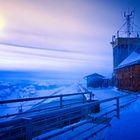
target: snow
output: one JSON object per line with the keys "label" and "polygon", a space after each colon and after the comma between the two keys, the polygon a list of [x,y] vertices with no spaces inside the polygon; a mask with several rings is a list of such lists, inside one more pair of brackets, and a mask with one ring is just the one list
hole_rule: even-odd
{"label": "snow", "polygon": [[136,102],[132,104],[121,113],[121,117],[118,121],[118,119],[114,119],[111,124],[111,127],[107,129],[104,135],[104,140],[140,140],[140,111],[139,107],[140,109],[140,97]]}
{"label": "snow", "polygon": [[[44,134],[38,137],[33,138],[33,140],[43,139],[47,139],[45,138],[48,137],[51,133],[51,135],[55,135],[55,133],[60,131],[64,131],[68,129],[72,126],[73,126],[74,129],[72,131],[71,129],[68,131],[62,134],[52,138],[49,139],[52,140],[69,140],[67,139],[72,140],[82,140],[92,133],[94,132],[92,131],[93,129],[97,124],[94,124],[90,122],[84,124],[84,122],[87,122],[83,120],[84,121],[81,121],[72,125],[70,127],[68,126],[65,127],[57,130],[52,131],[47,134]],[[104,124],[100,124],[97,129],[99,129],[103,127],[104,126],[105,126]],[[74,127],[79,124],[80,126],[80,122],[82,124],[83,122],[82,128],[81,126],[79,127]],[[87,131],[88,130],[90,131]]]}
{"label": "snow", "polygon": [[131,55],[130,53],[130,57],[129,55],[117,68],[125,67],[125,66],[134,64],[139,63],[140,63],[140,54],[134,51]]}
{"label": "snow", "polygon": [[[96,140],[98,140],[98,136],[103,138],[104,135],[104,139],[102,140],[140,140],[140,136],[139,132],[140,128],[140,109],[140,100],[138,97],[138,100],[123,110],[122,110],[121,114],[120,119],[118,119],[115,117],[111,122],[111,127],[109,127],[104,131],[98,135],[96,136]],[[110,98],[127,94],[127,93],[120,91],[115,88],[106,89],[92,89],[93,93],[95,94],[95,98],[99,99],[103,99]],[[122,104],[127,101],[129,101],[131,97],[130,98],[122,99],[120,101]],[[109,104],[105,104],[103,105],[104,107],[112,103],[110,102]],[[103,108],[102,105],[101,108]]]}
{"label": "snow", "polygon": [[[110,127],[106,129],[99,135],[97,135],[96,140],[100,139],[104,137],[104,140],[123,140],[125,139],[130,140],[134,139],[135,140],[139,140],[140,138],[139,132],[140,128],[140,119],[139,121],[140,115],[140,109],[139,111],[140,105],[140,99],[133,104],[127,108],[121,113],[121,117],[119,120],[115,118],[111,122],[111,127]],[[65,82],[67,81],[55,81],[41,82],[37,81],[33,83],[23,87],[19,86],[15,83],[12,89],[18,89],[16,90],[12,90],[15,92],[10,92],[10,88],[7,88],[0,91],[1,95],[1,99],[4,99],[5,96],[7,100],[8,99],[14,98],[29,97],[36,97],[50,95],[54,95],[67,94],[80,92],[79,89],[77,82],[73,81]],[[0,107],[1,115],[9,113],[18,112],[20,106],[22,105],[24,111],[27,110],[35,108],[40,108],[47,105],[48,106],[53,105],[51,104],[56,104],[53,99],[50,99],[46,100],[34,101],[32,105],[30,105],[27,103],[17,104],[13,104],[11,107],[11,104],[7,105],[1,105]],[[92,92],[95,96],[94,97],[95,100],[101,100],[119,96],[127,94],[127,93],[120,91],[115,88],[88,88],[88,90]],[[82,127],[77,128],[74,132],[79,133],[89,128],[94,124],[90,123],[88,124],[87,124]],[[102,110],[108,106],[112,106],[112,102],[108,102],[110,103],[104,103],[100,106]],[[48,87],[45,89],[36,90],[35,85],[44,86]],[[70,134],[65,134],[60,136],[60,138],[62,138],[68,135],[71,137],[75,135],[76,134],[68,133]],[[8,87],[10,87],[11,83],[2,83]],[[89,134],[87,133],[82,136],[79,136],[79,140],[80,139],[84,137]],[[54,88],[49,88],[49,87],[53,87]],[[75,99],[77,100],[79,97]],[[121,100],[124,101],[126,100]]]}
{"label": "snow", "polygon": [[10,82],[4,81],[0,81],[0,99],[3,100],[14,99],[25,98],[34,97],[47,96],[51,95],[58,90],[63,89],[70,86],[75,83],[75,81],[69,80],[48,80],[44,81],[14,81]]}
{"label": "snow", "polygon": [[[94,127],[98,124],[90,123],[88,123],[86,124],[76,128],[73,130],[68,131],[63,134],[60,135],[53,138],[51,139],[66,139],[64,138],[73,139],[83,139],[87,137],[95,131],[95,132],[99,130],[97,129],[102,129],[102,127],[108,127],[108,124],[99,124],[96,128]],[[98,89],[90,88],[90,92],[91,91],[96,95],[94,96],[100,100],[106,99],[123,95],[128,94],[125,92],[120,91],[115,88],[100,88]],[[114,105],[116,106],[116,100],[114,100],[115,102],[109,102],[103,103],[100,105],[101,109],[101,112],[96,114],[93,114],[93,117],[98,117],[102,114],[104,113],[105,109],[107,109],[106,111],[109,111],[113,109]],[[105,130],[107,129],[104,129],[104,130],[97,134],[94,138],[94,140],[99,140],[103,138],[104,135],[105,137]],[[126,100],[126,98],[128,102],[131,96],[131,94],[129,98],[129,96],[124,99],[120,100],[120,104],[122,105]],[[60,130],[60,131],[64,129],[64,130],[68,128],[67,127],[63,127],[65,128],[55,130],[49,133],[54,133]],[[116,112],[113,113],[115,114],[111,114],[110,116],[107,116],[111,119],[110,120],[116,115]],[[50,134],[44,134],[39,137],[44,137]],[[117,119],[113,119],[114,123],[115,123],[119,120]],[[108,137],[104,139],[107,140],[111,140],[109,136],[109,138]],[[105,107],[110,106],[111,104],[111,108],[107,108]],[[118,125],[118,129],[121,125]],[[127,117],[127,114],[124,116]],[[81,123],[82,123],[82,121],[78,122]],[[110,137],[110,134],[108,134],[109,135]],[[89,138],[92,139],[93,139],[93,138]],[[35,139],[37,139],[36,137]],[[113,138],[112,140],[114,140]],[[116,140],[118,140],[117,138]],[[125,118],[124,119],[125,121]],[[90,131],[87,131],[88,130]]]}
{"label": "snow", "polygon": [[[0,84],[1,88],[0,89],[0,99],[2,100],[6,100],[24,98],[36,97],[47,96],[64,94],[77,93],[78,87],[77,89],[77,84],[75,81],[69,80],[47,80],[45,81],[19,81],[7,82],[1,81]],[[53,99],[41,99],[43,100],[38,100],[34,101],[17,103],[8,104],[0,105],[0,110],[1,114],[0,116],[9,114],[18,113],[22,108],[22,111],[26,111],[32,108],[36,108],[37,107],[44,103],[44,104],[49,103],[53,101]]]}
{"label": "snow", "polygon": [[[112,119],[111,123],[111,127],[108,127],[96,135],[96,137],[92,138],[89,139],[93,140],[91,139],[98,140],[131,140],[139,140],[140,138],[139,132],[140,128],[140,119],[139,121],[140,113],[140,109],[139,111],[140,105],[140,100],[137,100],[137,101],[126,108],[121,112],[121,117],[119,120],[116,118]],[[96,125],[97,124],[89,123],[77,128],[76,127],[73,131],[69,131],[53,139],[75,139],[82,139],[89,135],[95,131],[103,127],[107,127],[103,124],[100,124],[96,129],[94,128],[93,130],[94,125]],[[115,88],[101,89],[94,89],[90,88],[90,92],[91,91],[96,95],[94,96],[100,100],[114,97],[123,95],[128,94],[128,93],[120,91]],[[102,107],[101,105],[101,111],[106,105],[105,103]],[[60,130],[54,130],[54,132],[52,133],[54,133]],[[107,103],[107,105],[113,104],[111,103]],[[41,136],[47,136],[47,134],[45,134]],[[66,127],[62,128],[64,129],[68,128]],[[123,99],[122,101],[124,102],[125,100]],[[94,117],[96,116],[94,113]],[[89,131],[86,130],[90,129],[89,130]],[[99,115],[98,113],[97,115]],[[136,129],[138,130],[135,130]],[[131,134],[133,135],[130,135]]]}
{"label": "snow", "polygon": [[115,97],[123,95],[127,94],[126,93],[118,90],[115,88],[88,88],[88,90],[92,92],[95,96],[94,99],[101,100]]}
{"label": "snow", "polygon": [[93,73],[95,74],[92,74],[84,77],[87,78],[91,78],[89,77],[94,78],[103,78],[105,77],[97,73]]}

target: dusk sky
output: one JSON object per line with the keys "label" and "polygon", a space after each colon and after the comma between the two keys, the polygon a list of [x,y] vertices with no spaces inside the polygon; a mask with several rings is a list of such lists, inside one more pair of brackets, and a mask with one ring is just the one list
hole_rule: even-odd
{"label": "dusk sky", "polygon": [[81,78],[86,75],[94,73],[94,72],[102,74],[106,76],[111,76],[113,68],[112,52],[112,48],[110,44],[112,36],[120,28],[124,21],[123,16],[123,12],[129,8],[131,9],[135,9],[135,21],[137,25],[140,25],[140,7],[139,9],[140,1],[138,0],[0,0],[0,67],[0,71],[38,72],[48,73],[46,75],[55,75],[60,74],[63,78],[67,73],[70,77]]}

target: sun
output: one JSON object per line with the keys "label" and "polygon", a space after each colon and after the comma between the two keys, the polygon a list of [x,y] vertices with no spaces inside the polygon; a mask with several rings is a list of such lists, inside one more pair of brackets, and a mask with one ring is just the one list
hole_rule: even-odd
{"label": "sun", "polygon": [[3,29],[4,31],[5,25],[5,20],[3,16],[0,16],[0,33]]}
{"label": "sun", "polygon": [[5,35],[5,31],[4,31],[6,24],[4,17],[0,15],[0,37],[4,37]]}

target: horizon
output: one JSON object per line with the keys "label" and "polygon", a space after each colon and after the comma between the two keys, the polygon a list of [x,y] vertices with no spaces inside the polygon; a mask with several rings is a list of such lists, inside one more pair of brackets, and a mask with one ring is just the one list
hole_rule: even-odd
{"label": "horizon", "polygon": [[96,72],[107,77],[111,77],[113,70],[113,57],[111,42],[112,35],[116,33],[123,23],[124,20],[122,14],[129,8],[135,10],[135,22],[139,25],[140,21],[138,13],[140,13],[139,6],[140,2],[136,0],[124,0],[123,2],[120,0],[115,1],[109,0],[105,1],[91,0],[83,1],[85,0],[67,0],[69,1],[62,0],[54,1],[48,0],[32,1],[34,0],[26,1],[21,1],[16,0],[12,1],[8,0],[6,1],[0,1],[0,76],[4,78],[19,78],[23,77],[30,78],[42,78],[71,79],[81,79],[85,76]]}

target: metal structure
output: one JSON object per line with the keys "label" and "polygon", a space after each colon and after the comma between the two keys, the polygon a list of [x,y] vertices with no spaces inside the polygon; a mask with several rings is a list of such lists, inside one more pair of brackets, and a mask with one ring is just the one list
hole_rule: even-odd
{"label": "metal structure", "polygon": [[135,25],[134,20],[134,11],[129,12],[128,10],[128,14],[126,11],[124,14],[125,21],[121,28],[117,31],[117,36],[113,35],[111,43],[113,48],[113,63],[114,69],[125,59],[139,46],[140,46],[140,39],[139,35],[140,33],[137,28],[139,26]]}
{"label": "metal structure", "polygon": [[124,17],[125,21],[118,31],[117,32],[117,38],[122,37],[130,38],[131,37],[139,37],[140,30],[139,32],[138,29],[139,28],[134,22],[134,10],[130,11],[129,9],[128,12],[124,12]]}
{"label": "metal structure", "polygon": [[133,12],[131,10],[131,13],[126,14],[126,13],[125,11],[124,16],[126,19],[127,29],[126,34],[127,32],[127,37],[129,38],[131,34],[132,30],[131,28],[132,28],[131,24],[131,20],[133,17]]}
{"label": "metal structure", "polygon": [[[83,138],[81,139],[86,139],[90,138],[94,136],[105,128],[109,126],[110,126],[110,122],[112,118],[112,117],[116,116],[119,120],[120,116],[120,109],[128,105],[133,102],[137,100],[137,95],[126,94],[128,95],[126,95],[121,96],[107,99],[99,101],[94,102],[91,98],[90,102],[86,102],[83,104],[78,104],[75,106],[69,106],[64,108],[60,108],[57,110],[52,110],[48,112],[45,112],[42,114],[35,115],[31,117],[24,117],[8,121],[2,122],[0,124],[0,139],[7,140],[14,139],[24,139],[28,140],[35,139],[42,139],[42,140],[55,138],[63,136],[67,136],[67,139],[73,139],[75,138],[80,139],[81,136]],[[98,105],[102,106],[101,107],[101,111],[99,113],[95,113],[94,108]],[[3,103],[8,103],[6,102],[0,102]],[[26,99],[26,101],[28,100],[30,99]],[[61,98],[60,95],[59,98]],[[83,128],[85,129],[80,129]]]}
{"label": "metal structure", "polygon": [[[86,92],[77,93],[60,95],[46,96],[40,97],[28,98],[14,99],[10,100],[6,100],[0,101],[0,112],[4,107],[2,106],[8,106],[8,110],[5,114],[1,114],[0,117],[0,122],[4,120],[1,119],[7,119],[5,120],[13,118],[19,116],[17,117],[22,117],[26,115],[26,116],[30,116],[34,115],[39,112],[40,114],[43,113],[50,111],[55,110],[62,108],[64,108],[70,106],[74,106],[74,105],[86,103],[87,101],[91,101],[94,95],[95,94],[91,94],[93,93],[86,90]],[[19,112],[18,109],[22,104],[22,112]],[[11,110],[11,113],[8,112],[10,112],[9,110]],[[46,101],[51,100],[48,102]],[[15,112],[14,110],[15,108]]]}

